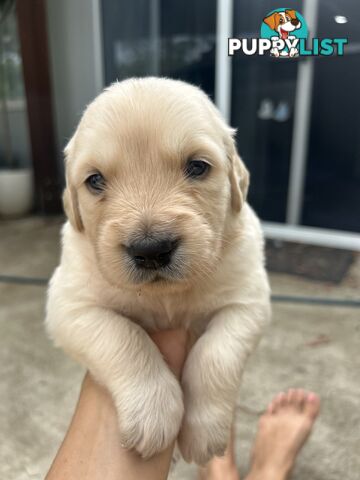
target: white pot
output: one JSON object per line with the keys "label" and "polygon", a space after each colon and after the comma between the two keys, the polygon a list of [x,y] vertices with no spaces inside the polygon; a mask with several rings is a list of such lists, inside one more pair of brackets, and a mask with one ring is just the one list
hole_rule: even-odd
{"label": "white pot", "polygon": [[25,168],[21,169],[0,169],[0,215],[4,217],[16,217],[24,215],[30,211],[33,205],[34,188],[33,183],[33,174],[31,168]]}

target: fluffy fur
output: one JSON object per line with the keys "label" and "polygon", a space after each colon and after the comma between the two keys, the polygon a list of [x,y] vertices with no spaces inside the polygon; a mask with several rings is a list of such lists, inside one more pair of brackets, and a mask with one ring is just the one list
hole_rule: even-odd
{"label": "fluffy fur", "polygon": [[[65,149],[67,186],[64,195],[65,208],[69,220],[63,227],[61,261],[51,280],[48,295],[46,326],[55,343],[90,370],[97,380],[108,388],[117,407],[122,444],[148,457],[164,449],[177,437],[184,459],[202,464],[225,451],[237,395],[246,359],[255,346],[270,317],[269,288],[263,259],[263,238],[258,219],[246,201],[248,174],[235,149],[233,134],[209,99],[200,89],[179,81],[155,78],[129,80],[110,86],[88,106],[73,137]],[[122,247],[132,239],[150,232],[171,232],[182,239],[171,266],[160,279],[153,274],[141,274],[132,267]],[[180,385],[146,332],[181,326],[191,330],[198,338],[187,358]],[[192,180],[184,176],[184,166],[188,158],[205,158],[213,167],[204,180]],[[104,195],[93,195],[85,185],[86,177],[99,170],[107,181]]]}

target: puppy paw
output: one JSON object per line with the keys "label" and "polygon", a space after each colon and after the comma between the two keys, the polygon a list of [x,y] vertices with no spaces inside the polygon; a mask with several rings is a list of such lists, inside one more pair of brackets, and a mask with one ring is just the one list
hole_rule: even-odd
{"label": "puppy paw", "polygon": [[184,411],[182,391],[176,379],[169,373],[166,379],[159,380],[149,379],[145,384],[129,390],[125,395],[120,393],[120,398],[114,400],[117,407],[119,421],[121,444],[125,449],[134,449],[144,458],[148,458],[168,447],[178,435]]}
{"label": "puppy paw", "polygon": [[215,456],[220,456],[224,455],[230,436],[231,421],[227,418],[217,418],[213,414],[207,415],[205,410],[202,412],[186,414],[182,425],[178,439],[178,444],[184,460],[188,462],[194,462],[199,465],[204,465]]}

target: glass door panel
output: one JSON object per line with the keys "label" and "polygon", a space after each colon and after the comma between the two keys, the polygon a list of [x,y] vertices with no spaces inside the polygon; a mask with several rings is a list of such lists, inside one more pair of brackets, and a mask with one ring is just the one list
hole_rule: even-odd
{"label": "glass door panel", "polygon": [[[294,114],[294,109],[298,64],[298,60],[294,59],[279,60],[265,56],[246,56],[239,54],[232,58],[232,125],[238,129],[237,140],[239,151],[251,173],[251,185],[249,195],[249,201],[264,221],[285,222]],[[262,21],[267,13],[278,7],[278,3],[272,1],[256,2],[249,0],[234,0],[234,20],[233,27],[234,37],[258,37]],[[291,7],[301,11],[301,2],[296,1]]]}
{"label": "glass door panel", "polygon": [[360,77],[360,5],[358,0],[344,0],[331,2],[319,0],[318,37],[349,37],[348,54],[342,57],[319,58],[315,60],[315,66],[312,109],[304,202],[302,224],[310,226],[360,232],[360,97],[359,93]]}
{"label": "glass door panel", "polygon": [[166,76],[190,82],[200,86],[213,98],[214,93],[215,61],[216,0],[179,1],[175,0],[135,0],[131,2],[123,0],[102,0],[102,10],[104,41],[105,73],[106,83],[134,76],[142,76],[153,75]]}

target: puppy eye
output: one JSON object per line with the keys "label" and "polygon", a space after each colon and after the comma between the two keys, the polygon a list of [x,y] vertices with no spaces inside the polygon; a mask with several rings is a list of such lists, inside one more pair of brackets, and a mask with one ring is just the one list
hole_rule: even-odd
{"label": "puppy eye", "polygon": [[189,160],[186,165],[185,169],[185,173],[187,177],[193,178],[197,178],[205,176],[206,173],[210,170],[210,166],[207,162],[200,160]]}
{"label": "puppy eye", "polygon": [[91,191],[98,193],[100,193],[104,190],[105,186],[105,180],[103,176],[99,173],[95,173],[97,174],[90,175],[86,180],[86,184]]}
{"label": "puppy eye", "polygon": [[281,24],[285,23],[284,22],[283,18],[280,18],[279,23]]}

